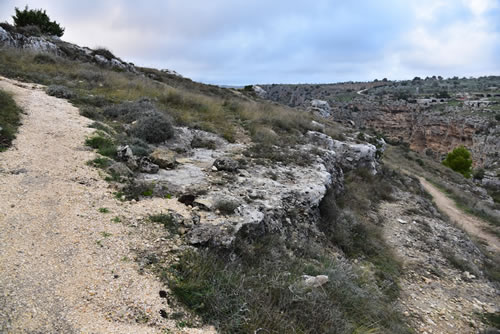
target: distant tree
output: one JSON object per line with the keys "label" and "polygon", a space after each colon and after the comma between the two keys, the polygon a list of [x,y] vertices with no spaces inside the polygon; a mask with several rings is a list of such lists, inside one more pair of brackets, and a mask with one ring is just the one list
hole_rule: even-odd
{"label": "distant tree", "polygon": [[448,167],[461,174],[467,178],[471,177],[472,168],[471,170],[472,162],[471,155],[469,151],[463,146],[459,146],[449,153],[448,154],[445,160],[443,160],[442,164]]}
{"label": "distant tree", "polygon": [[419,81],[423,80],[419,77],[418,76],[414,77],[415,78],[411,81]]}
{"label": "distant tree", "polygon": [[54,35],[59,37],[63,36],[65,29],[59,25],[56,21],[51,21],[45,10],[39,9],[29,9],[27,5],[24,10],[20,10],[16,6],[15,11],[16,14],[13,16],[14,24],[17,28],[31,26],[35,26],[39,28],[41,32],[45,34]]}

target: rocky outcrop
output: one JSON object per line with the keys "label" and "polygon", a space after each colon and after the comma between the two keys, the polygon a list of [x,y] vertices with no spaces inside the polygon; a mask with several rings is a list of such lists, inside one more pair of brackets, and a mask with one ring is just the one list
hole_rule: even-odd
{"label": "rocky outcrop", "polygon": [[132,72],[137,72],[133,64],[125,62],[120,59],[113,57],[106,58],[90,48],[82,47],[69,43],[63,41],[56,36],[27,36],[13,31],[9,32],[0,26],[0,47],[7,47],[30,50],[36,52],[43,53],[47,53],[75,60],[86,62],[96,63],[100,65]]}
{"label": "rocky outcrop", "polygon": [[58,37],[48,37],[26,36],[16,33],[10,33],[1,27],[0,28],[0,46],[7,47],[11,47],[32,50],[36,52],[45,52],[52,53],[58,55],[60,54],[59,50],[57,46],[53,41]]}
{"label": "rocky outcrop", "polygon": [[376,170],[377,166],[376,157],[377,148],[373,145],[368,143],[360,144],[345,142],[334,140],[329,136],[319,132],[309,131],[306,135],[312,143],[336,154],[338,162],[344,171],[347,171],[359,168],[367,168],[372,174],[376,174]]}
{"label": "rocky outcrop", "polygon": [[331,108],[328,102],[323,100],[313,99],[310,103],[310,107],[307,109],[311,112],[316,113],[320,116],[325,118],[331,116]]}
{"label": "rocky outcrop", "polygon": [[255,86],[252,86],[253,90],[258,97],[262,98],[266,98],[267,94],[267,92],[261,87],[257,85],[253,85]]}
{"label": "rocky outcrop", "polygon": [[[197,219],[186,235],[192,245],[211,245],[219,247],[230,247],[239,238],[264,235],[268,233],[277,232],[293,242],[303,242],[309,238],[320,237],[322,233],[316,225],[320,218],[319,205],[330,188],[337,194],[343,192],[343,170],[364,167],[376,173],[375,146],[340,142],[322,133],[311,131],[304,137],[305,144],[296,148],[297,152],[309,152],[311,159],[309,165],[303,166],[277,163],[261,164],[241,154],[248,148],[243,144],[231,144],[226,142],[215,148],[195,148],[189,145],[194,137],[201,135],[200,131],[183,128],[175,133],[177,137],[165,143],[179,152],[176,160],[178,164],[175,168],[161,169],[155,174],[140,173],[138,180],[153,187],[162,187],[185,204],[190,206]],[[216,142],[222,143],[219,137]]]}

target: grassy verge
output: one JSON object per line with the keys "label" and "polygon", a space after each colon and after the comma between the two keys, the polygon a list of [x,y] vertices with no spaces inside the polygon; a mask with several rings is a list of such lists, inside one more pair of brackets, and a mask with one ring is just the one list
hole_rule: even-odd
{"label": "grassy verge", "polygon": [[[355,268],[339,261],[334,261],[331,256],[319,256],[315,258],[288,258],[283,251],[280,260],[265,257],[271,253],[277,253],[277,248],[270,247],[268,238],[259,245],[261,254],[249,261],[244,257],[231,261],[228,256],[218,254],[209,250],[185,253],[178,264],[165,274],[173,292],[184,304],[201,315],[204,321],[215,324],[222,333],[252,333],[260,331],[270,333],[370,333],[376,332],[409,333],[399,315],[376,285]],[[329,282],[318,288],[313,288],[302,285],[302,275],[328,275]]]}
{"label": "grassy verge", "polygon": [[17,129],[20,124],[20,116],[21,110],[15,103],[11,95],[4,91],[0,91],[0,151],[7,149],[15,138],[15,136]]}

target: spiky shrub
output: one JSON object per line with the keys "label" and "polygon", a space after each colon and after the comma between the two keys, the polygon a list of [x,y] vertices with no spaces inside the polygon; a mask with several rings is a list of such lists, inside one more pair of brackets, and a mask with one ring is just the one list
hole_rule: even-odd
{"label": "spiky shrub", "polygon": [[20,28],[30,26],[35,26],[39,28],[41,32],[45,34],[54,35],[59,37],[63,36],[65,29],[59,25],[56,21],[51,21],[45,10],[39,9],[29,9],[27,5],[23,10],[18,9],[20,8],[15,7],[15,15],[13,16],[14,24],[16,28]]}
{"label": "spiky shrub", "polygon": [[174,135],[174,130],[170,121],[167,117],[160,113],[153,113],[140,118],[139,118],[133,126],[131,130],[132,135],[145,141],[152,144],[164,142],[166,140],[170,138]]}

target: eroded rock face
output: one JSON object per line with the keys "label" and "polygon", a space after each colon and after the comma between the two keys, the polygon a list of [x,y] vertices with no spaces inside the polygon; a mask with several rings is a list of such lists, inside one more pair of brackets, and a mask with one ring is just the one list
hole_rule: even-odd
{"label": "eroded rock face", "polygon": [[495,168],[495,163],[498,165],[500,148],[500,126],[483,117],[472,115],[463,115],[459,113],[449,112],[441,114],[424,109],[415,104],[401,102],[397,104],[370,107],[365,105],[357,105],[359,111],[355,112],[347,109],[334,111],[335,118],[346,121],[350,120],[354,121],[357,127],[372,128],[384,134],[390,140],[396,142],[405,142],[409,144],[411,149],[431,156],[437,160],[443,159],[445,155],[459,145],[464,145],[470,150],[476,167]]}

